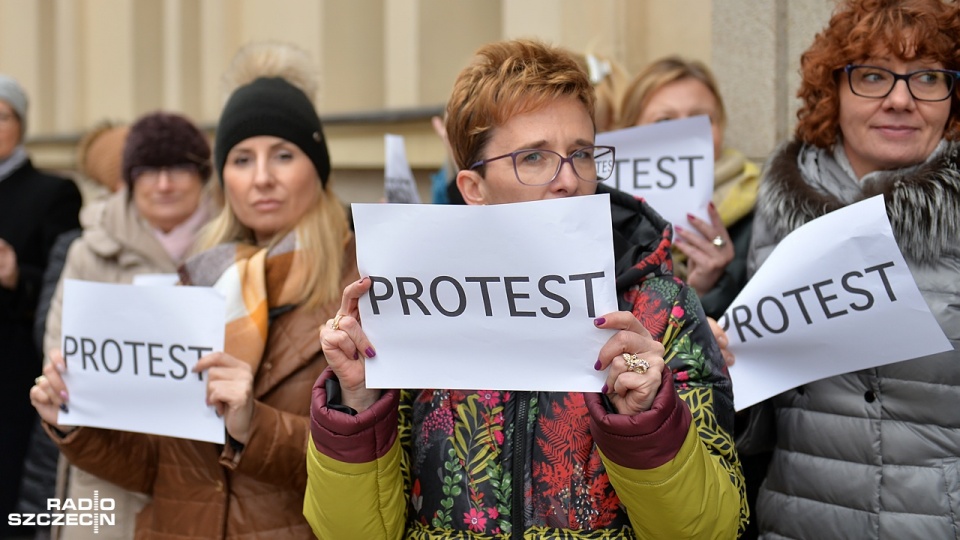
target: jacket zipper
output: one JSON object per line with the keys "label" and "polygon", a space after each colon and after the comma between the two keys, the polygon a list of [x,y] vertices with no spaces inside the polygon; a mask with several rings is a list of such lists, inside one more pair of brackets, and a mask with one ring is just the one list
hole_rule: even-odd
{"label": "jacket zipper", "polygon": [[530,391],[517,391],[517,403],[513,445],[512,504],[512,512],[511,517],[512,529],[511,538],[515,540],[522,540],[524,531],[524,491],[525,487],[524,472],[527,451],[526,444],[527,438],[528,412],[530,397]]}

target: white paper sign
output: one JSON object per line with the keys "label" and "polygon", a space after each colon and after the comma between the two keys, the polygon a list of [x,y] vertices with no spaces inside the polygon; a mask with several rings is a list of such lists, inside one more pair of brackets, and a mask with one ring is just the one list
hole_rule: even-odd
{"label": "white paper sign", "polygon": [[132,284],[142,286],[173,286],[179,284],[179,275],[175,273],[156,273],[152,274],[139,274],[135,276],[132,281]]}
{"label": "white paper sign", "polygon": [[[634,127],[596,134],[596,144],[614,146],[616,150],[616,163],[614,174],[603,183],[644,199],[669,222],[683,226],[688,223],[687,214],[692,214],[709,223],[708,205],[712,197],[714,181],[714,146],[709,118],[704,115]],[[695,228],[687,226],[688,230],[696,232]]]}
{"label": "white paper sign", "polygon": [[400,135],[384,134],[385,152],[385,189],[386,201],[390,203],[421,203],[413,175],[406,156],[404,137]]}
{"label": "white paper sign", "polygon": [[600,349],[614,332],[595,328],[592,319],[617,310],[609,195],[486,206],[353,204],[359,271],[374,280],[372,290],[358,301],[363,327],[378,353],[366,363],[367,386],[377,388],[438,388],[599,392],[606,375],[593,369]]}
{"label": "white paper sign", "polygon": [[719,321],[730,341],[729,350],[736,354],[736,363],[730,369],[737,411],[800,385],[831,376],[952,350],[951,346],[923,298],[894,239],[881,196],[876,196],[827,214],[793,231],[776,247]]}
{"label": "white paper sign", "polygon": [[223,350],[225,319],[225,300],[215,290],[205,287],[150,287],[66,280],[64,284],[62,327],[62,345],[67,367],[64,377],[69,393],[69,412],[59,412],[58,422],[65,425],[89,426],[161,435],[219,443],[225,440],[224,422],[206,402],[206,375],[190,372],[200,357],[210,352]]}

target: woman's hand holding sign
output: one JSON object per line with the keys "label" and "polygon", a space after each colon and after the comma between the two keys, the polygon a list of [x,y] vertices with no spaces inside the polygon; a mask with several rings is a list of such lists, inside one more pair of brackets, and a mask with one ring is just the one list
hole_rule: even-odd
{"label": "woman's hand holding sign", "polygon": [[233,439],[243,444],[249,441],[250,429],[254,408],[253,385],[253,371],[250,365],[224,352],[215,352],[203,356],[191,370],[197,373],[207,370],[207,404],[214,406],[218,415],[224,418],[225,428]]}
{"label": "woman's hand holding sign", "polygon": [[700,234],[676,226],[676,247],[687,256],[687,282],[701,296],[710,291],[722,277],[727,266],[734,258],[735,252],[730,235],[713,203],[709,203],[708,208],[710,224],[688,213],[688,220]]}
{"label": "woman's hand holding sign", "polygon": [[43,368],[42,375],[35,379],[35,384],[29,392],[31,403],[35,408],[43,421],[61,431],[69,431],[74,428],[61,426],[57,423],[59,410],[68,411],[67,401],[69,397],[66,386],[61,375],[67,368],[59,349],[55,349],[50,352],[51,361]]}
{"label": "woman's hand holding sign", "polygon": [[370,407],[380,396],[380,390],[366,388],[365,365],[366,359],[374,357],[376,353],[361,327],[358,303],[360,298],[369,291],[372,281],[366,278],[362,279],[349,285],[344,289],[341,306],[336,316],[320,328],[320,339],[322,349],[329,365],[339,380],[343,399],[342,404],[360,412]]}
{"label": "woman's hand holding sign", "polygon": [[595,320],[597,328],[618,330],[601,349],[595,368],[601,370],[609,368],[607,375],[607,381],[601,392],[607,394],[618,413],[630,415],[648,411],[652,406],[655,397],[661,385],[661,376],[665,366],[663,358],[664,346],[654,338],[631,312],[620,311],[608,314]]}

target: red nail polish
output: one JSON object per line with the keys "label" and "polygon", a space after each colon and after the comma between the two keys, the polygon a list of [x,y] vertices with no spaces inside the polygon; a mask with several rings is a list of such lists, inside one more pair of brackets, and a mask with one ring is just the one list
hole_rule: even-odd
{"label": "red nail polish", "polygon": [[715,210],[716,207],[715,206],[713,202],[711,201],[709,204],[710,209]]}
{"label": "red nail polish", "polygon": [[602,366],[602,364],[600,360],[598,359],[595,364],[594,369],[598,371],[601,370]]}
{"label": "red nail polish", "polygon": [[601,390],[601,394],[607,394],[608,390],[608,385],[606,384],[604,384]]}
{"label": "red nail polish", "polygon": [[372,358],[376,356],[376,352],[374,351],[372,347],[368,347],[365,351],[365,354],[367,358]]}
{"label": "red nail polish", "polygon": [[695,221],[693,220],[698,219],[692,214],[688,213],[687,215],[687,219],[690,221]]}
{"label": "red nail polish", "polygon": [[606,321],[604,317],[599,317],[594,320],[595,327],[596,326],[602,326]]}

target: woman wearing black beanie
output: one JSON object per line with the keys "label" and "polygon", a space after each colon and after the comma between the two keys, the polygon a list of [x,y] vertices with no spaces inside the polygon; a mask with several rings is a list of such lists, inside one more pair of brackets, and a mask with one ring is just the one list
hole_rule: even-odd
{"label": "woman wearing black beanie", "polygon": [[[327,363],[319,347],[317,327],[337,312],[342,287],[359,278],[346,213],[330,187],[330,164],[323,131],[311,98],[312,88],[297,81],[313,81],[304,52],[274,42],[241,49],[227,75],[235,81],[218,123],[213,161],[223,190],[224,206],[198,240],[202,251],[179,268],[183,284],[215,287],[226,297],[228,314],[224,351],[203,356],[194,370],[207,372],[207,399],[224,418],[228,443],[221,447],[210,443],[81,428],[61,439],[61,449],[70,459],[127,488],[148,492],[154,497],[137,519],[137,536],[173,538],[314,538],[302,514],[311,387]],[[48,380],[31,394],[38,411],[48,422],[55,421],[62,381],[54,368],[45,370]],[[109,456],[110,447],[131,450]]]}

